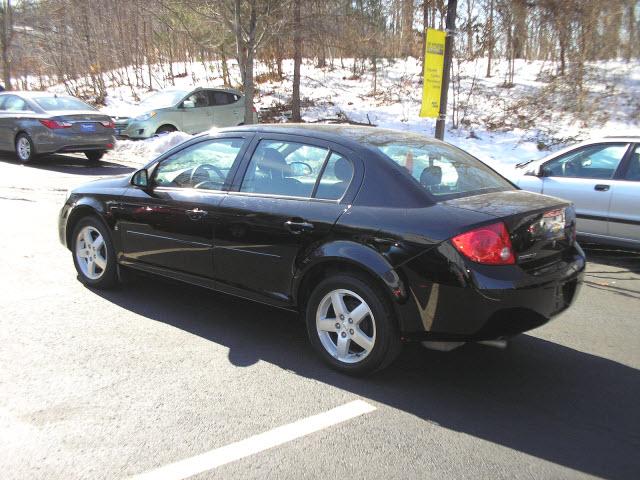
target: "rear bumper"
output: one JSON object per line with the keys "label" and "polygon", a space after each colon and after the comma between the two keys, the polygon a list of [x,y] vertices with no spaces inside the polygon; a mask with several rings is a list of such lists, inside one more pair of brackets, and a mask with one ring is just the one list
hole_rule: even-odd
{"label": "rear bumper", "polygon": [[115,144],[115,138],[113,134],[106,134],[86,135],[70,133],[56,134],[38,135],[34,140],[36,151],[41,154],[81,152],[97,150],[99,151],[112,149]]}
{"label": "rear bumper", "polygon": [[480,268],[476,265],[469,265],[458,257],[452,267],[452,281],[430,282],[409,266],[402,272],[409,280],[410,297],[405,304],[399,307],[401,329],[406,340],[486,340],[510,337],[543,325],[571,306],[580,289],[583,279],[586,260],[581,248],[576,244],[575,249],[567,254],[562,261],[544,271],[527,272],[518,265]]}

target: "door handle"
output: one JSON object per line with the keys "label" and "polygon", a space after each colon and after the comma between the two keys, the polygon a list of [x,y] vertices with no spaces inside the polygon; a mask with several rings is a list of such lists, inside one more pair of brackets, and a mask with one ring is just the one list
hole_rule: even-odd
{"label": "door handle", "polygon": [[196,208],[189,210],[185,210],[186,215],[192,220],[195,221],[199,220],[205,217],[208,213],[207,211]]}
{"label": "door handle", "polygon": [[602,184],[596,184],[594,188],[597,191],[607,191],[610,189],[610,185]]}
{"label": "door handle", "polygon": [[284,223],[285,228],[294,234],[299,234],[305,231],[313,230],[314,225],[308,222],[304,221],[297,221],[289,220]]}

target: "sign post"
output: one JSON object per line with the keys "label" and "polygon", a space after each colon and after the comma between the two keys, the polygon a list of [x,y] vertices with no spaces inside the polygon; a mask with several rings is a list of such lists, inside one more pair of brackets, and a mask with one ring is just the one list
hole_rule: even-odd
{"label": "sign post", "polygon": [[427,30],[425,50],[425,56],[423,78],[423,98],[420,116],[425,117],[437,118],[435,132],[435,137],[441,140],[444,138],[447,102],[451,65],[451,59],[454,46],[454,41],[457,0],[449,0],[447,5],[446,32],[432,29]]}

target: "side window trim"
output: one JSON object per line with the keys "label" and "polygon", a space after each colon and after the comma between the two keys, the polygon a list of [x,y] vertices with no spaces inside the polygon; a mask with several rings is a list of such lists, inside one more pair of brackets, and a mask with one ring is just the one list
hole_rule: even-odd
{"label": "side window trim", "polygon": [[310,196],[311,199],[315,199],[320,183],[325,171],[330,158],[333,152],[332,148],[328,148],[326,154],[321,167],[318,174],[317,178]]}
{"label": "side window trim", "polygon": [[626,178],[630,167],[633,160],[634,153],[636,149],[640,152],[640,142],[632,142],[628,144],[628,148],[624,156],[612,178],[612,180],[633,181],[639,181],[637,180],[629,180]]}

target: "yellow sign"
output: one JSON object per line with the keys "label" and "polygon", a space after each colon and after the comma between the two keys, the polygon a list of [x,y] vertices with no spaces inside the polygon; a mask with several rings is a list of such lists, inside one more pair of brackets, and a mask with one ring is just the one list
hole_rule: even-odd
{"label": "yellow sign", "polygon": [[434,29],[428,29],[426,38],[424,67],[423,78],[423,92],[422,105],[420,113],[420,117],[429,117],[436,118],[439,116],[441,91],[442,85],[444,58],[446,32]]}

